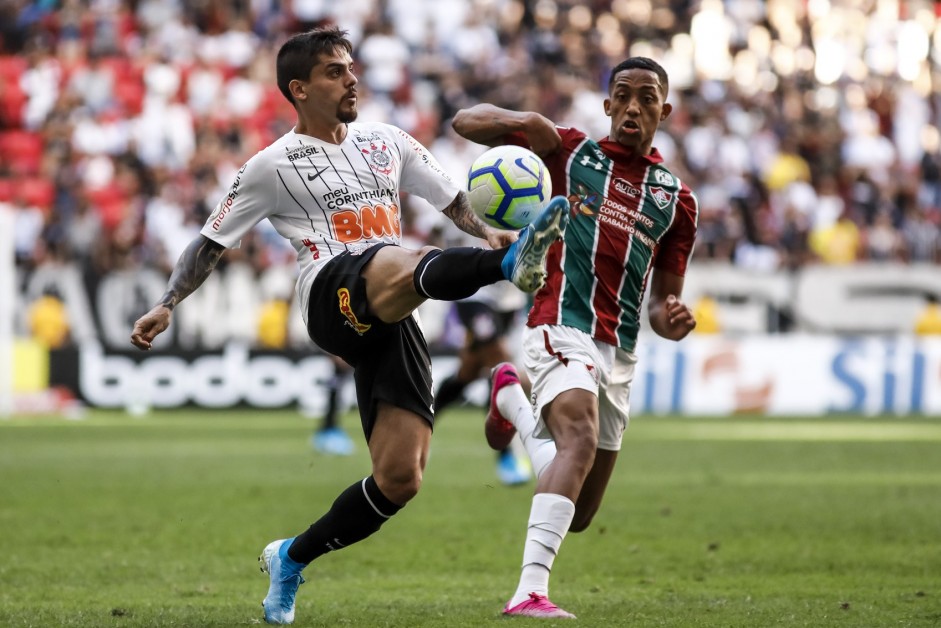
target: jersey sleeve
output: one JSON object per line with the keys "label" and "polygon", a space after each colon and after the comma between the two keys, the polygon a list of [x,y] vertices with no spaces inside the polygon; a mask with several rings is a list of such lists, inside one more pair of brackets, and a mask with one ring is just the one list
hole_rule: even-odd
{"label": "jersey sleeve", "polygon": [[[565,127],[555,126],[562,140],[562,144],[560,150],[542,159],[548,160],[568,153],[586,137],[585,133],[577,129],[570,127]],[[503,135],[500,143],[520,146],[528,149],[532,149],[524,133],[516,131]]]}
{"label": "jersey sleeve", "polygon": [[277,206],[275,182],[276,178],[265,165],[267,163],[263,153],[258,153],[241,167],[226,194],[219,202],[207,220],[200,233],[210,239],[227,248],[237,248],[240,244],[241,238],[259,222],[269,216],[272,208]]}
{"label": "jersey sleeve", "polygon": [[699,205],[695,195],[684,183],[680,188],[676,209],[676,214],[673,223],[667,232],[661,239],[658,246],[655,267],[681,276],[685,276],[689,261],[692,255],[698,224]]}
{"label": "jersey sleeve", "polygon": [[[568,180],[566,174],[567,163],[570,156],[587,136],[581,131],[574,128],[557,126],[556,129],[559,133],[562,141],[561,147],[553,153],[542,157],[550,174],[552,182],[552,194],[557,195],[568,195]],[[531,149],[526,136],[521,132],[513,132],[502,136],[503,143],[515,145]]]}
{"label": "jersey sleeve", "polygon": [[439,211],[451,205],[462,188],[443,169],[430,152],[419,142],[404,130],[393,127],[393,133],[402,156],[400,183],[401,189],[424,199]]}

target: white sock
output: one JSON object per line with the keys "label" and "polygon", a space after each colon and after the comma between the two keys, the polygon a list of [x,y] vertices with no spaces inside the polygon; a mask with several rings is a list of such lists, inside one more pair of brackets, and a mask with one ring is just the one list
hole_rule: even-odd
{"label": "white sock", "polygon": [[[535,427],[535,422],[532,413],[532,406],[521,385],[517,384],[505,386],[498,391],[496,397],[497,410],[522,433],[527,430],[532,431]],[[527,412],[529,420],[525,421]]]}
{"label": "white sock", "polygon": [[555,457],[557,449],[553,440],[536,438],[534,434],[536,427],[536,422],[530,401],[526,397],[522,387],[518,385],[513,385],[502,388],[496,395],[497,410],[517,428],[521,441],[529,456],[534,473],[538,479]]}
{"label": "white sock", "polygon": [[508,603],[511,608],[528,599],[530,592],[548,596],[548,583],[552,565],[574,516],[575,506],[572,501],[561,495],[549,493],[537,493],[533,498],[526,539],[524,547],[522,571],[517,591]]}

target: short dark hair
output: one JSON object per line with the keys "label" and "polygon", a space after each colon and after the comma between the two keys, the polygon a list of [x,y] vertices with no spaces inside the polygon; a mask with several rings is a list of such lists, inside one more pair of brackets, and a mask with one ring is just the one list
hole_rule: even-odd
{"label": "short dark hair", "polygon": [[352,45],[347,36],[347,32],[335,26],[319,27],[306,32],[295,34],[284,43],[279,50],[276,63],[276,78],[278,87],[282,94],[293,104],[294,100],[290,93],[289,84],[292,80],[305,80],[309,78],[311,70],[319,61],[321,55],[328,54],[340,49],[345,51],[352,55]]}
{"label": "short dark hair", "polygon": [[631,69],[640,69],[652,71],[657,75],[663,87],[665,98],[669,90],[669,82],[667,73],[663,67],[658,63],[650,58],[639,56],[635,56],[627,59],[619,63],[612,71],[609,78],[608,87],[608,91],[610,92],[617,74],[623,71]]}

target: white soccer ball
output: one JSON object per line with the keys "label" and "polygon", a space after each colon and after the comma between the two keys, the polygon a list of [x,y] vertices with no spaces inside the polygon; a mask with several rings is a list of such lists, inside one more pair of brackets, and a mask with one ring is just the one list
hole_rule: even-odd
{"label": "white soccer ball", "polygon": [[547,203],[551,194],[551,177],[543,161],[533,152],[520,146],[506,145],[490,149],[477,158],[469,169],[467,188],[470,204],[478,216],[486,223],[499,229],[518,230],[532,222]]}

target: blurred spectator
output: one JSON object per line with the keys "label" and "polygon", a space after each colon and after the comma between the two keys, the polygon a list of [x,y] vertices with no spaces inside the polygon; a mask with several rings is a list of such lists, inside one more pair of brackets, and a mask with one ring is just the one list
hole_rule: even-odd
{"label": "blurred spectator", "polygon": [[916,207],[912,207],[906,214],[903,223],[902,232],[909,261],[920,263],[941,263],[941,228],[939,228],[938,220],[940,211],[936,210],[930,214],[927,210]]}
{"label": "blurred spectator", "polygon": [[861,244],[864,258],[871,261],[904,261],[904,240],[901,233],[893,225],[891,213],[887,210],[882,210],[876,216],[872,225],[865,227],[861,235]]}
{"label": "blurred spectator", "polygon": [[364,66],[361,77],[376,98],[392,100],[393,94],[406,87],[409,80],[407,67],[410,60],[410,51],[407,45],[395,32],[391,24],[385,21],[379,20],[366,31],[363,41],[358,48],[358,59]]}
{"label": "blurred spectator", "polygon": [[272,300],[263,304],[258,317],[258,325],[257,336],[259,345],[264,348],[277,349],[284,349],[287,345],[289,311],[290,313],[290,303],[284,300]]}
{"label": "blurred spectator", "polygon": [[827,264],[840,265],[850,264],[860,259],[862,244],[860,230],[848,212],[844,212],[832,225],[813,229],[810,235],[809,242],[811,249],[821,261]]}
{"label": "blurred spectator", "polygon": [[693,333],[707,335],[718,334],[721,330],[718,313],[718,305],[715,300],[711,297],[704,295],[697,300],[693,306],[693,310],[697,323]]}
{"label": "blurred spectator", "polygon": [[14,229],[13,238],[15,257],[18,264],[31,265],[40,242],[40,237],[45,221],[45,213],[37,206],[28,204],[22,196],[17,193],[9,207],[14,213]]}
{"label": "blurred spectator", "polygon": [[74,70],[68,82],[67,87],[69,93],[75,95],[89,109],[92,114],[98,114],[103,112],[114,104],[114,92],[116,79],[113,68],[105,63],[102,55],[90,53],[87,58],[87,62]]}
{"label": "blurred spectator", "polygon": [[65,306],[61,300],[54,295],[46,294],[33,302],[29,307],[28,318],[31,337],[46,347],[52,349],[59,348],[65,345],[68,339],[70,330]]}
{"label": "blurred spectator", "polygon": [[96,246],[102,236],[102,222],[97,209],[92,204],[87,194],[80,193],[77,198],[77,203],[69,221],[69,227],[67,236],[69,249],[76,259],[83,263],[88,264],[92,258]]}
{"label": "blurred spectator", "polygon": [[917,335],[941,335],[941,306],[936,295],[931,294],[926,296],[926,303],[924,308],[916,320],[914,330]]}
{"label": "blurred spectator", "polygon": [[25,127],[32,130],[41,127],[58,97],[61,74],[60,62],[45,48],[43,43],[37,42],[27,55],[28,67],[22,74],[20,78],[20,86],[27,99],[22,115]]}
{"label": "blurred spectator", "polygon": [[223,97],[223,88],[225,84],[225,78],[223,72],[218,66],[210,64],[199,58],[188,72],[186,83],[186,103],[194,116],[204,116],[212,113],[218,106]]}

